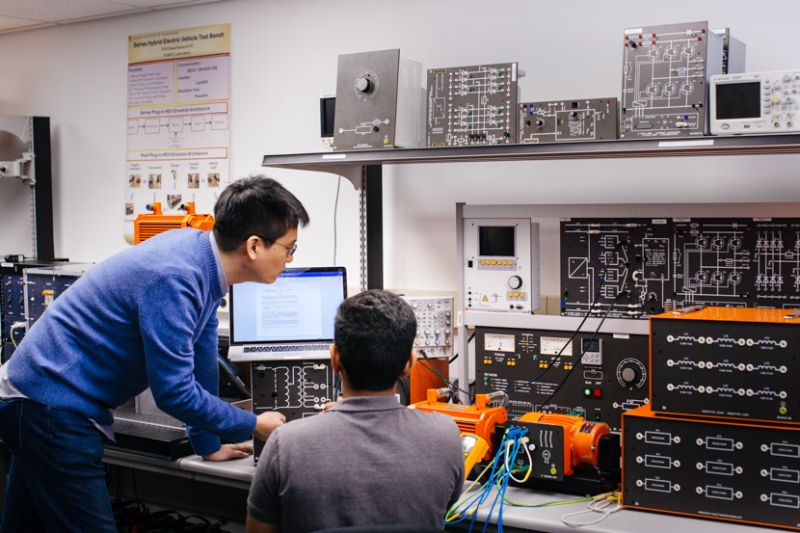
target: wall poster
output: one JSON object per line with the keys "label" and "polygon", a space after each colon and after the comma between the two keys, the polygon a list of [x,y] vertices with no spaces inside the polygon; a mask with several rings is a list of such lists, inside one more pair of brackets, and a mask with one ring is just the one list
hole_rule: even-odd
{"label": "wall poster", "polygon": [[133,224],[136,215],[148,212],[146,205],[160,201],[164,214],[178,214],[186,202],[195,202],[197,213],[212,213],[216,198],[229,181],[230,69],[230,23],[128,36],[127,160],[125,211],[126,239],[132,242]]}

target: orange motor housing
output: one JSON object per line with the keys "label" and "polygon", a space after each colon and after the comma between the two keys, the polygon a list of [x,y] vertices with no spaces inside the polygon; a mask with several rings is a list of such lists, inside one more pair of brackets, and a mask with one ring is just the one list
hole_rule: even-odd
{"label": "orange motor housing", "polygon": [[518,422],[541,424],[557,425],[563,427],[564,443],[564,460],[563,471],[565,476],[572,475],[574,468],[581,464],[598,466],[599,444],[600,438],[610,433],[608,425],[600,422],[587,422],[582,416],[551,413],[529,412],[519,418]]}
{"label": "orange motor housing", "polygon": [[492,438],[496,425],[505,423],[508,416],[505,407],[488,407],[491,399],[489,394],[476,394],[475,405],[466,405],[449,403],[440,401],[440,389],[428,389],[427,394],[427,400],[410,405],[409,407],[428,412],[436,412],[444,414],[452,418],[456,423],[461,433],[472,433],[482,438],[491,445],[484,457],[485,461],[492,456]]}
{"label": "orange motor housing", "polygon": [[417,403],[426,400],[428,390],[442,385],[442,378],[432,371],[431,368],[436,369],[444,378],[448,378],[449,374],[449,362],[447,358],[430,358],[424,364],[416,364],[412,366],[410,377],[410,403]]}
{"label": "orange motor housing", "polygon": [[186,210],[186,214],[167,215],[163,214],[160,202],[154,202],[148,206],[152,213],[139,214],[134,221],[134,244],[138,244],[158,234],[169,230],[190,227],[205,231],[213,230],[214,218],[209,214],[195,214],[195,202],[188,202],[181,208]]}

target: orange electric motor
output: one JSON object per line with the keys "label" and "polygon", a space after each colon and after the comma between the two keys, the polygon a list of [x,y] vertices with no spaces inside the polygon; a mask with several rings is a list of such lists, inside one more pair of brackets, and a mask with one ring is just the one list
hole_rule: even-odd
{"label": "orange electric motor", "polygon": [[519,418],[518,422],[534,424],[545,424],[561,426],[563,430],[564,440],[564,459],[563,472],[565,476],[572,475],[574,468],[580,464],[598,466],[599,448],[599,442],[602,437],[610,433],[608,425],[600,422],[588,422],[582,417],[575,415],[535,412],[529,412]]}
{"label": "orange electric motor", "polygon": [[188,202],[180,207],[186,212],[182,214],[168,215],[162,214],[161,202],[154,202],[147,206],[153,213],[138,214],[134,222],[134,243],[138,244],[151,237],[168,230],[189,227],[195,228],[204,231],[210,231],[214,225],[214,217],[209,214],[195,214],[195,202]]}
{"label": "orange electric motor", "polygon": [[446,398],[448,391],[445,387],[441,389],[428,389],[427,394],[427,400],[410,405],[409,407],[428,412],[436,412],[444,414],[452,418],[456,423],[461,433],[472,433],[482,438],[491,445],[483,459],[489,459],[492,454],[491,444],[496,425],[505,423],[507,419],[507,412],[505,407],[490,407],[489,405],[496,396],[488,394],[476,394],[474,405],[466,405],[449,403],[440,400]]}

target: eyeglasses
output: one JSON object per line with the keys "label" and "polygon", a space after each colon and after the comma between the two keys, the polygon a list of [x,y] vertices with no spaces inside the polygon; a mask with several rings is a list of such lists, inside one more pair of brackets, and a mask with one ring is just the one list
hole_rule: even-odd
{"label": "eyeglasses", "polygon": [[279,245],[287,250],[289,256],[293,256],[294,255],[296,251],[298,246],[297,242],[294,243],[290,246],[281,243],[277,241],[272,241],[272,244],[276,244]]}

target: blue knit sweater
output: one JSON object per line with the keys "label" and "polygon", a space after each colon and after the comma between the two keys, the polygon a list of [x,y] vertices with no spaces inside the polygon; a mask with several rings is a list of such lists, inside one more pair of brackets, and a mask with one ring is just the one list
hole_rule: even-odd
{"label": "blue knit sweater", "polygon": [[12,384],[31,399],[46,405],[79,412],[106,426],[113,422],[109,409],[117,407],[150,386],[157,405],[163,411],[187,423],[191,442],[196,453],[203,455],[220,449],[220,437],[235,442],[247,440],[255,427],[255,416],[218,399],[217,336],[216,310],[224,293],[208,234],[192,229],[165,232],[96,265],[53,302],[24,338],[8,364],[8,377]]}

